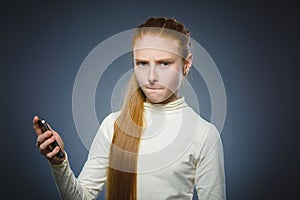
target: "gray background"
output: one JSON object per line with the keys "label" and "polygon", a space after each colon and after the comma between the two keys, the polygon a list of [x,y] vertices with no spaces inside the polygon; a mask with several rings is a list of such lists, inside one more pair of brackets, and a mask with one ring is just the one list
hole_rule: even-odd
{"label": "gray background", "polygon": [[[298,63],[295,56],[299,54],[299,22],[296,13],[296,6],[289,2],[281,3],[274,1],[244,1],[237,3],[210,1],[151,1],[137,1],[92,1],[85,3],[70,1],[1,1],[1,106],[1,151],[2,155],[1,170],[2,196],[10,195],[9,199],[58,199],[59,197],[46,160],[38,152],[35,146],[36,137],[32,129],[32,117],[37,114],[47,119],[54,129],[58,130],[63,137],[73,171],[77,176],[84,163],[88,153],[76,132],[72,114],[72,89],[76,74],[83,60],[92,49],[102,41],[115,34],[135,27],[151,16],[161,16],[174,17],[183,22],[191,31],[192,37],[204,47],[218,66],[224,81],[228,100],[228,112],[222,135],[225,157],[225,164],[228,200],[276,199],[295,199],[299,181],[299,151],[296,125],[299,114],[299,82],[295,81],[299,74]],[[126,69],[113,66],[120,66],[123,62],[121,57],[109,68],[99,83],[96,97],[98,117],[100,121],[111,111],[110,104],[111,91],[114,84]],[[192,70],[192,80],[202,102],[203,117],[208,119],[210,114],[209,103],[206,90],[199,74]]]}

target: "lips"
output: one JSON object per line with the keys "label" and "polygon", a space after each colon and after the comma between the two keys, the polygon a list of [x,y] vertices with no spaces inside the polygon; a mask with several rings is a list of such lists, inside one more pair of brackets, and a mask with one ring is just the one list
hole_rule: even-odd
{"label": "lips", "polygon": [[147,89],[154,90],[159,90],[163,88],[155,87],[146,87]]}

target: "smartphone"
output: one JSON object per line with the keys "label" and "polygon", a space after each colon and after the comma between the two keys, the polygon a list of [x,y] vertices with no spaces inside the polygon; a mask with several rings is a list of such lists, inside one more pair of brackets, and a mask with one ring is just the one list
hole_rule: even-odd
{"label": "smartphone", "polygon": [[[50,130],[49,126],[48,126],[46,121],[43,119],[39,119],[38,122],[38,124],[41,129],[43,133],[47,131],[48,130]],[[49,147],[51,150],[51,151],[57,146],[59,146],[56,140],[54,142],[49,145]],[[66,155],[62,152],[61,148],[57,155],[55,156],[58,156],[60,158],[64,158],[65,156]]]}

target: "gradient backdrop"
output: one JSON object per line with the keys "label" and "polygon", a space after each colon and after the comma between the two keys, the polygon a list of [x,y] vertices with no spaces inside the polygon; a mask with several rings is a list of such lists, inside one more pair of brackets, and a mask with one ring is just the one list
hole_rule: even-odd
{"label": "gradient backdrop", "polygon": [[[219,68],[226,88],[228,103],[227,117],[222,134],[224,149],[228,200],[296,199],[299,186],[299,149],[296,125],[299,118],[299,83],[296,78],[299,74],[299,63],[295,60],[299,53],[299,21],[296,14],[296,6],[286,1],[282,3],[271,1],[242,1],[235,3],[224,1],[153,1],[93,1],[82,3],[71,1],[1,1],[1,89],[2,93],[1,102],[1,184],[1,199],[16,199],[47,200],[60,199],[46,160],[38,152],[35,146],[36,137],[32,129],[32,117],[37,114],[45,118],[63,137],[73,171],[78,175],[85,161],[88,152],[81,142],[75,128],[72,113],[72,91],[76,73],[87,54],[98,44],[109,37],[120,32],[134,28],[151,16],[161,16],[174,17],[185,24],[191,31],[191,36],[201,44],[211,56]],[[124,72],[123,68],[109,67],[100,81],[96,96],[97,104],[97,112],[100,122],[110,111],[110,97],[113,84]],[[209,108],[203,107],[203,117],[209,118]],[[205,87],[199,85],[195,90],[205,91]],[[205,102],[210,99],[203,94],[200,98]],[[113,64],[122,65],[122,57]],[[194,69],[194,79],[198,76]]]}

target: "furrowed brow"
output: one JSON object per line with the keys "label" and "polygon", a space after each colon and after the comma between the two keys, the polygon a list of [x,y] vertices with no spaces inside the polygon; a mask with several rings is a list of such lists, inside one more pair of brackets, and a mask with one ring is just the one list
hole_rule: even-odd
{"label": "furrowed brow", "polygon": [[148,60],[146,59],[139,58],[135,58],[135,61],[140,62],[148,62]]}
{"label": "furrowed brow", "polygon": [[174,59],[172,58],[163,58],[156,60],[156,62],[174,62]]}

